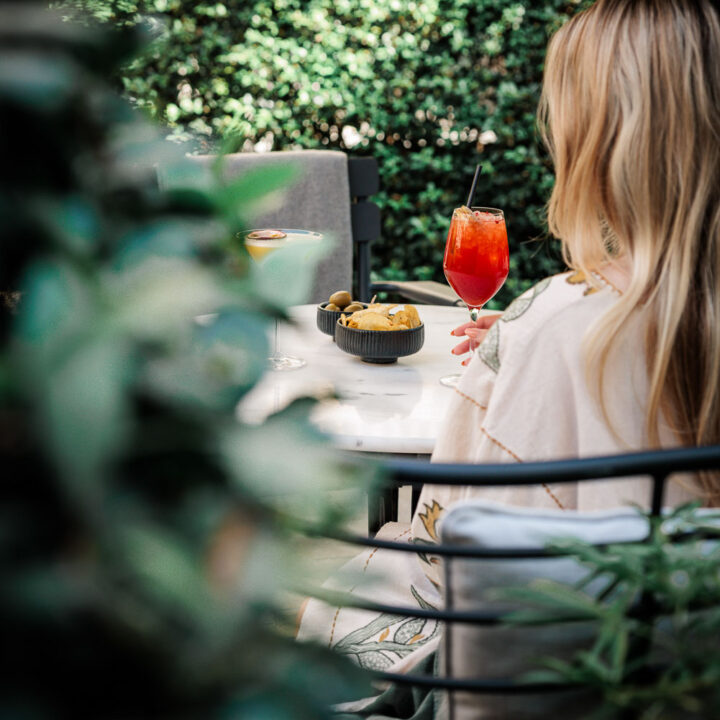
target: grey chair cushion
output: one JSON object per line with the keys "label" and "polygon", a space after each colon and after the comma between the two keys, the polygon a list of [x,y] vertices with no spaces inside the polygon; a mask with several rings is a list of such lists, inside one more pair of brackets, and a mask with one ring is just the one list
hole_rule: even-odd
{"label": "grey chair cushion", "polygon": [[[642,539],[647,534],[647,524],[644,518],[628,508],[605,512],[547,511],[508,507],[480,501],[466,501],[449,510],[442,521],[441,536],[443,543],[484,548],[543,548],[552,538],[571,537],[598,544]],[[494,679],[515,677],[538,667],[539,658],[551,656],[567,659],[579,649],[589,646],[594,636],[594,628],[585,622],[539,627],[486,627],[450,624],[446,627],[445,640],[441,650],[444,672],[454,677]],[[446,564],[446,605],[455,609],[507,612],[519,606],[498,598],[497,589],[525,586],[537,578],[546,578],[565,583],[576,583],[587,571],[570,558],[519,560],[478,560],[457,558]],[[454,699],[456,720],[523,720],[556,717],[568,720],[586,718],[593,699],[586,691],[533,695],[481,695],[456,692]]]}
{"label": "grey chair cushion", "polygon": [[[263,153],[238,153],[225,155],[224,170],[227,178],[232,179],[250,170],[267,166],[292,164],[297,167],[299,176],[292,185],[273,196],[268,206],[259,209],[250,220],[254,228],[288,228],[319,231],[334,245],[331,252],[320,262],[316,270],[312,291],[305,301],[315,304],[324,301],[336,290],[352,290],[352,263],[353,253],[347,156],[342,151],[302,150],[298,151],[278,151]],[[207,174],[217,157],[206,155],[202,156],[191,156],[187,159],[201,166]]]}

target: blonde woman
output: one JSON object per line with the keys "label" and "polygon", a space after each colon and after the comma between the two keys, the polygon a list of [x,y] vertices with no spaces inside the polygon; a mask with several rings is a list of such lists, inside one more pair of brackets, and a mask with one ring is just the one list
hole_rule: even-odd
{"label": "blonde woman", "polygon": [[[541,127],[555,166],[556,182],[548,207],[549,230],[560,239],[570,272],[544,280],[514,302],[501,317],[485,320],[455,352],[476,348],[454,398],[446,424],[432,457],[437,462],[515,462],[597,455],[676,445],[690,446],[720,443],[720,16],[710,0],[600,0],[557,31],[548,49],[540,114]],[[481,491],[487,499],[538,507],[597,509],[637,502],[647,506],[650,486],[643,480],[627,480],[583,485]],[[414,534],[427,538],[435,533],[434,523],[446,505],[478,491],[425,488],[413,525]],[[720,500],[720,482],[716,475],[670,483],[669,503],[697,497],[712,505]]]}
{"label": "blonde woman", "polygon": [[[556,182],[548,210],[549,227],[562,243],[569,272],[543,280],[517,300],[494,322],[473,328],[456,352],[474,351],[457,390],[432,460],[451,462],[515,462],[608,454],[660,446],[720,444],[720,16],[709,0],[600,0],[558,30],[548,49],[540,114],[541,126],[555,165]],[[479,490],[424,487],[408,536],[435,541],[442,513],[450,504],[472,494],[500,502],[536,507],[594,509],[649,502],[649,484],[642,480],[621,480],[570,486]],[[380,552],[367,553],[356,561],[358,574],[370,571],[387,579],[373,588],[370,597],[410,602],[439,602],[439,583],[430,566],[421,568],[414,557]],[[357,612],[315,607],[306,613],[301,637],[322,635],[332,647],[367,630],[370,641],[396,630]],[[695,497],[716,505],[720,496],[718,477],[672,481],[666,496],[670,504]],[[397,670],[433,647],[434,631],[389,669]]]}

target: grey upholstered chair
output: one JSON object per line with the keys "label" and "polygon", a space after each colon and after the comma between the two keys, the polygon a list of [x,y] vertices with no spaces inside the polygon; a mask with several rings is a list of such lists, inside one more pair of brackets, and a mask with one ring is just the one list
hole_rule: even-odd
{"label": "grey upholstered chair", "polygon": [[[322,150],[301,150],[227,154],[223,161],[223,171],[227,179],[233,179],[255,168],[294,165],[299,176],[286,190],[274,196],[270,205],[260,209],[252,219],[254,227],[279,227],[320,231],[334,241],[333,249],[317,268],[312,291],[306,302],[323,302],[336,290],[352,288],[353,296],[367,302],[377,291],[393,292],[415,302],[450,305],[459,303],[459,298],[447,285],[433,282],[389,282],[371,283],[370,278],[370,261],[371,243],[381,236],[381,220],[379,207],[370,199],[379,191],[379,175],[377,161],[371,157],[351,157],[340,151]],[[209,176],[217,155],[188,156],[189,163],[196,166]],[[160,168],[160,183],[170,184],[177,182]]]}
{"label": "grey upholstered chair", "polygon": [[[350,289],[352,281],[353,239],[351,229],[350,196],[347,156],[343,152],[303,150],[260,153],[235,153],[224,156],[221,167],[225,179],[232,180],[254,169],[276,166],[295,166],[298,178],[285,189],[272,195],[263,206],[258,206],[250,219],[253,227],[288,228],[319,231],[333,242],[332,250],[317,267],[311,292],[306,302],[320,302],[327,299],[332,292],[341,289]],[[218,156],[187,156],[190,163],[196,164],[209,174]]]}

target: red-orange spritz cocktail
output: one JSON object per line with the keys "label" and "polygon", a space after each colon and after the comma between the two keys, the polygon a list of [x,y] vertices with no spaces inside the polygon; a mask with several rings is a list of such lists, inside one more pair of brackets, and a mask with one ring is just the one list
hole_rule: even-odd
{"label": "red-orange spritz cocktail", "polygon": [[[473,322],[477,320],[480,310],[497,292],[506,280],[509,270],[509,253],[506,227],[503,211],[492,208],[477,207],[469,208],[464,206],[454,210],[446,243],[443,265],[444,273],[449,284],[467,305]],[[460,378],[459,373],[441,377],[441,384],[452,387],[456,386]]]}
{"label": "red-orange spritz cocktail", "polygon": [[467,305],[474,321],[480,308],[492,298],[502,286],[506,279],[509,271],[509,257],[507,233],[503,212],[499,209],[476,207],[471,208],[464,207],[454,210],[446,244],[443,265],[444,273],[449,284]]}

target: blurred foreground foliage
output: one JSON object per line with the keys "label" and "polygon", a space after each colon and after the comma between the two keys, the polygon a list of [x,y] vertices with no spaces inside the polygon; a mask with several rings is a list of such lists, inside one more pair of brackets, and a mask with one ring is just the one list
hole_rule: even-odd
{"label": "blurred foreground foliage", "polygon": [[[333,524],[341,514],[328,500],[328,488],[357,486],[365,479],[346,466],[307,422],[309,403],[300,401],[260,426],[246,426],[234,419],[235,406],[264,372],[268,327],[281,312],[259,291],[245,252],[231,241],[252,211],[246,185],[160,192],[156,178],[156,165],[181,166],[184,155],[110,90],[106,80],[120,62],[130,62],[141,38],[137,29],[116,30],[64,22],[39,2],[0,3],[0,291],[0,449],[2,484],[0,511],[0,621],[3,636],[0,716],[18,718],[316,718],[329,716],[329,704],[368,692],[364,674],[328,651],[294,643],[278,604],[284,590],[307,572],[290,537],[295,523]],[[256,197],[289,179],[261,174],[251,179]],[[288,257],[289,271],[297,274],[297,258]]]}
{"label": "blurred foreground foliage", "polygon": [[504,209],[512,248],[510,276],[495,300],[502,307],[537,280],[563,269],[556,243],[547,239],[544,207],[553,183],[552,171],[535,131],[535,119],[546,46],[551,33],[570,15],[589,5],[591,0],[514,0],[505,4],[490,0],[323,0],[65,0],[64,7],[86,7],[103,20],[121,24],[136,23],[140,15],[150,18],[158,40],[149,51],[125,66],[119,78],[129,99],[172,128],[172,133],[205,151],[230,138],[243,150],[326,148],[377,157],[381,171],[381,192],[377,199],[383,210],[383,239],[372,248],[374,277],[389,279],[432,279],[443,281],[442,254],[453,208],[465,202],[476,164],[484,164],[475,203]]}

